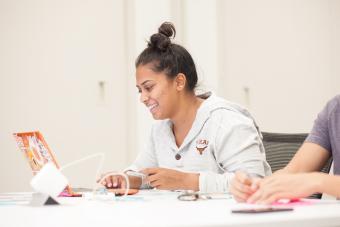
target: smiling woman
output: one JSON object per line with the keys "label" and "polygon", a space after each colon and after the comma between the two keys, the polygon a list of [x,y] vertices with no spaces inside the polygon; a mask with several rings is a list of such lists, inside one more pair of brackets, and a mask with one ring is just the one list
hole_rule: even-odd
{"label": "smiling woman", "polygon": [[[209,92],[199,96],[194,93],[197,82],[197,74],[195,65],[191,56],[185,48],[170,41],[176,34],[174,25],[166,22],[162,24],[157,33],[152,35],[147,47],[138,57],[136,61],[136,85],[140,94],[140,100],[149,110],[155,120],[159,120],[153,125],[147,149],[138,155],[137,159],[127,170],[139,171],[146,175],[142,177],[129,176],[130,183],[133,188],[145,188],[150,187],[175,190],[179,189],[192,190],[204,192],[229,192],[229,183],[237,170],[246,170],[248,173],[263,176],[270,174],[271,170],[266,161],[263,147],[259,132],[254,120],[246,110],[239,106],[216,96]],[[103,184],[109,188],[118,188],[125,187],[124,179],[116,176],[107,178]]]}

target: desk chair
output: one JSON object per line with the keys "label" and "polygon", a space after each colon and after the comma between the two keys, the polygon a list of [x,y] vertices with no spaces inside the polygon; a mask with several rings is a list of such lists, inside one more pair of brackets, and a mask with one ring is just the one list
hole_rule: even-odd
{"label": "desk chair", "polygon": [[[274,172],[285,167],[293,157],[304,141],[308,135],[307,133],[291,134],[276,133],[262,132],[263,138],[263,142],[266,153],[266,157],[267,161],[271,167],[273,172]],[[331,166],[332,158],[330,158],[322,169],[321,171],[328,174]],[[316,198],[320,199],[322,194],[313,194],[308,198]]]}

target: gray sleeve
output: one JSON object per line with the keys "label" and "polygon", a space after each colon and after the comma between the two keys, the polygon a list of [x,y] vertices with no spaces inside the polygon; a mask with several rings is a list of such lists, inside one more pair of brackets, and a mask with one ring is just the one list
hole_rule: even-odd
{"label": "gray sleeve", "polygon": [[157,158],[156,155],[154,142],[153,135],[153,127],[151,130],[150,136],[145,149],[139,153],[137,157],[133,163],[127,168],[124,170],[126,171],[128,170],[139,171],[145,168],[156,167],[158,166]]}
{"label": "gray sleeve", "polygon": [[256,129],[252,122],[248,120],[241,123],[236,124],[227,131],[225,129],[223,134],[223,128],[220,129],[219,137],[216,143],[217,147],[217,154],[216,158],[226,171],[230,172],[234,172],[238,170],[243,170],[247,172],[252,174],[256,174],[260,176],[265,176],[264,166],[265,156],[261,153],[260,146],[260,139]]}
{"label": "gray sleeve", "polygon": [[[152,127],[150,135],[149,140],[145,149],[139,153],[135,161],[127,168],[123,171],[125,172],[129,170],[136,171],[140,171],[146,168],[159,166],[158,165],[157,158],[156,156],[154,143],[153,136],[153,129]],[[142,184],[139,189],[151,189],[150,185],[142,180]]]}
{"label": "gray sleeve", "polygon": [[316,143],[317,144],[321,146],[330,152],[331,151],[331,147],[329,133],[329,123],[328,125],[329,120],[329,116],[333,105],[332,104],[332,100],[331,100],[318,115],[315,121],[312,129],[305,141],[306,142]]}
{"label": "gray sleeve", "polygon": [[224,174],[220,174],[209,172],[204,172],[200,173],[200,191],[207,192],[214,192],[229,191],[229,184],[234,175],[234,172],[238,170],[245,171],[251,174],[262,176],[266,175],[265,167],[267,164],[265,158],[265,154],[260,150],[261,141],[258,133],[252,120],[241,115],[237,114],[228,115],[228,119],[224,119],[221,123],[216,137],[215,148],[217,163],[225,170]]}

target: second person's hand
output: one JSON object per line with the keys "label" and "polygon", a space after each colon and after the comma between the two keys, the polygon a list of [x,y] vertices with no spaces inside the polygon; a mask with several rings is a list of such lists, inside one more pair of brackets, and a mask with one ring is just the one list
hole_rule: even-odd
{"label": "second person's hand", "polygon": [[235,174],[234,178],[232,179],[231,184],[229,189],[235,200],[239,202],[246,202],[249,197],[257,190],[259,182],[260,182],[260,178],[251,178],[247,173],[239,171],[238,170]]}
{"label": "second person's hand", "polygon": [[247,201],[249,203],[266,204],[270,204],[277,201],[281,199],[294,199],[303,198],[308,196],[318,191],[318,187],[322,181],[322,176],[327,174],[321,173],[301,173],[299,174],[275,174],[271,176],[264,178],[259,185],[259,187],[256,192],[249,197]]}

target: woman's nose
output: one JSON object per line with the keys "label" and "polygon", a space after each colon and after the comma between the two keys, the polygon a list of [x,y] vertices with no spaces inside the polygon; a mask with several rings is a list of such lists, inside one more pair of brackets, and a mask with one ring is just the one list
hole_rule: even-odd
{"label": "woman's nose", "polygon": [[141,102],[145,104],[147,102],[148,98],[147,94],[144,93],[146,92],[141,92],[140,97],[140,102]]}

